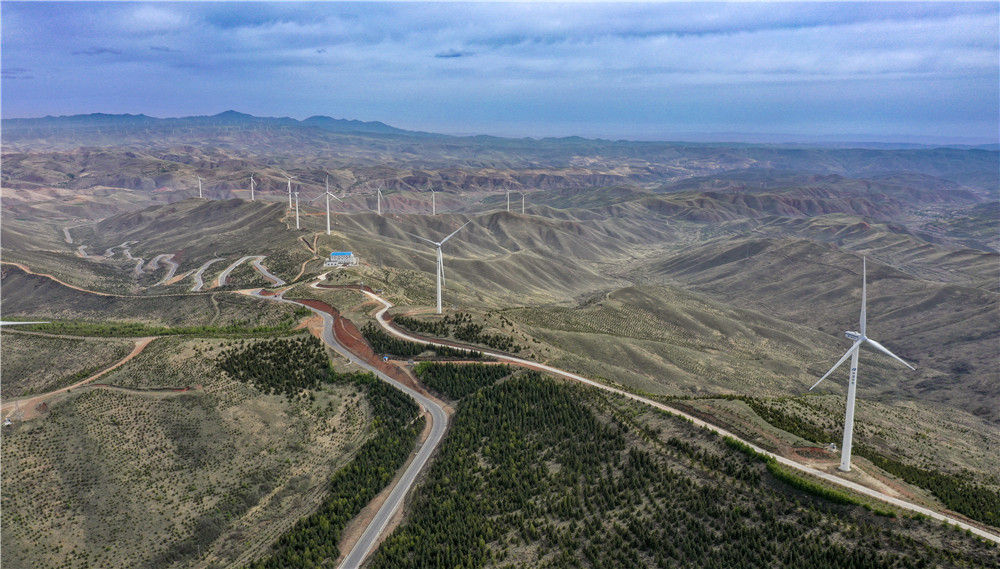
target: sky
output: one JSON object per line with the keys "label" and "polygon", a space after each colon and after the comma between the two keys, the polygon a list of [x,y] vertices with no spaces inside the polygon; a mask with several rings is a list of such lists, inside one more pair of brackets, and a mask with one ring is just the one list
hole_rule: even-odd
{"label": "sky", "polygon": [[452,134],[491,134],[505,136],[578,136],[647,140],[871,141],[997,143],[1000,120],[1000,3],[985,3],[570,3],[87,3],[3,2],[0,6],[2,41],[0,56],[0,113],[4,118],[87,113],[140,113],[161,117],[213,114],[230,109],[261,116],[327,116],[384,122],[402,128]]}

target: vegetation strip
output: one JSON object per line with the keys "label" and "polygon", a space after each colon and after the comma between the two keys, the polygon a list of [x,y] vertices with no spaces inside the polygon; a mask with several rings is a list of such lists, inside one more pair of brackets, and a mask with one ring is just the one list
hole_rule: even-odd
{"label": "vegetation strip", "polygon": [[132,337],[182,335],[211,337],[228,336],[250,336],[290,334],[294,332],[293,327],[297,319],[308,315],[307,309],[297,309],[290,319],[277,326],[260,326],[249,328],[237,325],[217,326],[192,326],[170,327],[131,322],[91,322],[75,320],[58,321],[42,324],[24,325],[20,329],[24,330],[56,334],[79,336]]}

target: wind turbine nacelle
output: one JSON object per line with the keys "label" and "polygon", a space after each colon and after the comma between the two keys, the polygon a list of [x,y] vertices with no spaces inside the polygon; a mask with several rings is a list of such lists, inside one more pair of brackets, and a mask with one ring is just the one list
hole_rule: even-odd
{"label": "wind turbine nacelle", "polygon": [[852,331],[845,331],[845,337],[853,342],[856,342],[862,339],[862,335],[858,332]]}

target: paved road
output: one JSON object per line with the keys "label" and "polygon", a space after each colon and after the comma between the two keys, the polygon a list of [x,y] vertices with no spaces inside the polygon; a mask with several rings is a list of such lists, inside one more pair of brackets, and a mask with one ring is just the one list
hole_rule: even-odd
{"label": "paved road", "polygon": [[197,292],[201,290],[204,285],[202,277],[204,272],[208,269],[209,266],[217,262],[224,260],[223,258],[215,258],[205,263],[197,269],[193,276],[195,284],[190,290],[192,292]]}
{"label": "paved road", "polygon": [[[704,427],[721,435],[739,440],[759,453],[772,457],[779,463],[852,490],[856,492],[961,528],[1000,545],[1000,535],[988,531],[955,518],[901,499],[897,498],[827,472],[819,470],[763,449],[722,428],[656,401],[618,389],[554,367],[480,348],[470,346],[470,348],[501,360],[541,370],[638,401],[661,410],[687,419],[699,426]],[[373,292],[361,291],[382,304],[383,308],[376,313],[376,319],[387,332],[399,338],[423,344],[449,346],[449,344],[435,342],[410,335],[392,326],[384,317],[385,312],[393,305]]]}
{"label": "paved road", "polygon": [[264,257],[262,256],[253,261],[253,265],[257,271],[274,284],[271,286],[281,286],[287,283],[266,269],[262,264]]}
{"label": "paved road", "polygon": [[168,266],[168,271],[164,277],[152,286],[159,286],[169,281],[175,274],[179,266],[177,263],[172,260],[174,254],[160,254],[153,258],[147,266],[147,270],[151,268],[154,270],[161,264]]}
{"label": "paved road", "polygon": [[440,443],[447,428],[447,415],[441,405],[434,400],[393,379],[357,357],[337,342],[332,330],[334,322],[332,316],[314,308],[285,299],[281,295],[263,296],[257,291],[256,295],[260,297],[305,306],[323,318],[323,340],[332,348],[350,361],[373,373],[382,380],[405,393],[415,400],[419,406],[431,415],[431,432],[417,452],[415,457],[406,469],[353,548],[339,565],[340,569],[358,569],[378,542],[391,519],[402,505],[404,499],[412,487],[418,474],[422,471],[431,455]]}
{"label": "paved road", "polygon": [[266,257],[262,255],[253,255],[249,256],[245,256],[233,263],[221,272],[217,280],[218,286],[224,286],[229,275],[236,267],[248,260],[253,259],[253,266],[260,274],[273,283],[271,286],[280,286],[286,284],[283,280],[269,272],[261,263]]}

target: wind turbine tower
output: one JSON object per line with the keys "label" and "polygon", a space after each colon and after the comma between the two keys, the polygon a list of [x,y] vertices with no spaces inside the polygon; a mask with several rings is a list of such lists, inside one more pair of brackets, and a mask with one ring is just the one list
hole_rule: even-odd
{"label": "wind turbine tower", "polygon": [[296,230],[300,229],[299,212],[299,192],[295,190],[294,196],[296,223]]}
{"label": "wind turbine tower", "polygon": [[436,247],[436,256],[437,260],[436,267],[436,308],[437,314],[442,314],[442,286],[445,282],[443,271],[443,262],[442,245],[450,239],[472,221],[470,220],[453,232],[439,242],[434,241],[409,233],[408,234],[421,240],[427,242]]}
{"label": "wind turbine tower", "polygon": [[525,198],[526,194],[523,192],[521,192],[522,198],[522,214],[526,213],[525,212]]}
{"label": "wind turbine tower", "polygon": [[506,207],[508,214],[510,211],[510,189],[509,185],[506,189],[506,195],[507,209]]}
{"label": "wind turbine tower", "polygon": [[862,299],[859,323],[859,331],[846,331],[845,336],[854,342],[851,348],[838,360],[834,366],[811,387],[810,391],[818,385],[849,358],[851,359],[847,397],[844,429],[839,470],[846,472],[850,472],[856,390],[858,371],[858,361],[860,348],[866,342],[876,349],[893,358],[912,370],[915,368],[894,354],[878,342],[866,336],[866,260],[863,259]]}
{"label": "wind turbine tower", "polygon": [[202,183],[202,179],[199,175],[198,179],[199,187],[199,199],[203,199]]}
{"label": "wind turbine tower", "polygon": [[250,176],[250,189],[251,201],[255,201],[254,194],[255,181],[253,177],[253,173]]}
{"label": "wind turbine tower", "polygon": [[[331,197],[339,201],[344,201],[329,191],[329,177],[327,174],[326,181],[326,188],[325,193],[320,195],[325,195],[326,199],[326,235],[331,235],[330,199]],[[314,200],[318,199],[318,195]]]}
{"label": "wind turbine tower", "polygon": [[289,205],[288,206],[290,210],[292,207],[292,197],[291,182],[294,177],[288,176],[286,174],[287,181],[287,185]]}
{"label": "wind turbine tower", "polygon": [[380,217],[382,214],[382,189],[381,184],[377,190],[377,213]]}

